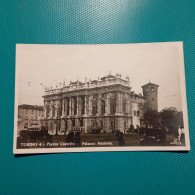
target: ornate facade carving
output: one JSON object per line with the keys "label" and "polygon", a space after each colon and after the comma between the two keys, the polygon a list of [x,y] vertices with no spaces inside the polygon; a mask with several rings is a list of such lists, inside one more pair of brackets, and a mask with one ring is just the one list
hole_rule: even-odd
{"label": "ornate facade carving", "polygon": [[[61,89],[51,90],[46,91],[46,94],[44,95],[45,109],[44,121],[47,122],[50,129],[56,127],[60,131],[65,132],[70,131],[76,129],[81,129],[86,132],[89,132],[92,126],[96,126],[100,127],[104,131],[109,131],[118,130],[122,129],[127,128],[133,123],[132,106],[133,98],[132,100],[131,88],[129,85],[129,80],[128,82],[120,78],[112,76],[113,77],[109,76],[104,79],[104,77],[95,81],[88,82],[82,83],[78,83],[71,82],[70,86],[62,87]],[[144,102],[144,97],[140,97]],[[56,123],[61,125],[56,125]]]}

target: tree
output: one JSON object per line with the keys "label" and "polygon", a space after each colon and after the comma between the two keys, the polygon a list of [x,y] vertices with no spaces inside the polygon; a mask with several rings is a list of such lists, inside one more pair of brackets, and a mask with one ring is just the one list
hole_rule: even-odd
{"label": "tree", "polygon": [[174,107],[168,107],[170,108],[165,108],[161,111],[159,113],[159,119],[161,124],[165,126],[172,132],[174,132],[177,128],[179,126],[183,125],[183,116],[182,112],[178,112],[176,108]]}
{"label": "tree", "polygon": [[159,125],[159,123],[158,112],[152,109],[147,109],[145,113],[144,111],[143,119],[143,123],[147,125],[152,125],[154,127],[158,127]]}

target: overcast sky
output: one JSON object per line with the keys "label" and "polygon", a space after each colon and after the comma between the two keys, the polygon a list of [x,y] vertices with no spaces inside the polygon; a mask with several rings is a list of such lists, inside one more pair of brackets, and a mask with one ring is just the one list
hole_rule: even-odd
{"label": "overcast sky", "polygon": [[159,111],[165,107],[175,107],[179,110],[183,109],[181,103],[180,78],[179,65],[181,62],[180,58],[181,53],[177,47],[179,43],[149,43],[145,44],[95,45],[45,45],[21,44],[17,45],[16,56],[16,63],[18,78],[18,104],[24,104],[43,105],[43,100],[42,96],[44,92],[44,88],[41,83],[48,87],[59,85],[59,83],[65,81],[67,86],[70,81],[74,81],[78,80],[84,81],[85,77],[92,80],[109,74],[109,70],[114,75],[118,72],[122,74],[122,79],[129,75],[130,79],[130,85],[135,93],[142,93],[142,89],[141,86],[149,82],[159,85]]}

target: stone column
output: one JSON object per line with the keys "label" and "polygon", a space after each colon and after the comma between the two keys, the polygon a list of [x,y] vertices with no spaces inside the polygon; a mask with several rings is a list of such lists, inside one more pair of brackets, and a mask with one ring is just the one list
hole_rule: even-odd
{"label": "stone column", "polygon": [[70,119],[68,119],[68,125],[67,129],[68,131],[72,130],[72,120]]}
{"label": "stone column", "polygon": [[75,107],[75,100],[73,96],[71,99],[71,115],[74,116],[76,114],[74,113]]}
{"label": "stone column", "polygon": [[54,107],[55,111],[54,114],[55,112],[54,117],[55,118],[57,118],[58,109],[58,105],[57,103]]}
{"label": "stone column", "polygon": [[109,132],[110,125],[109,122],[109,118],[107,116],[104,120],[104,130],[107,132]]}
{"label": "stone column", "polygon": [[76,114],[78,117],[79,113],[79,96],[77,96],[76,103],[77,107],[75,115]]}
{"label": "stone column", "polygon": [[84,107],[82,96],[80,96],[79,98],[79,102],[78,105],[79,103],[78,111],[78,115],[81,115],[82,113],[83,105]]}
{"label": "stone column", "polygon": [[100,115],[101,113],[101,102],[100,95],[101,97],[100,93],[97,100],[97,115]]}
{"label": "stone column", "polygon": [[44,111],[44,118],[47,118],[47,102],[45,100]]}
{"label": "stone column", "polygon": [[89,102],[88,104],[89,106],[88,105],[89,115],[92,115],[92,101],[93,97],[91,96],[90,95],[89,99],[88,103]]}
{"label": "stone column", "polygon": [[106,94],[105,108],[105,115],[109,115],[110,113],[110,103],[109,94]]}
{"label": "stone column", "polygon": [[119,104],[119,112],[122,113],[122,101],[123,97],[122,99],[122,94],[120,94],[120,98],[118,99],[120,99]]}
{"label": "stone column", "polygon": [[64,101],[64,116],[67,116],[68,102],[67,98],[65,98]]}
{"label": "stone column", "polygon": [[53,112],[53,101],[50,101],[50,110],[49,117],[52,118]]}
{"label": "stone column", "polygon": [[61,114],[62,112],[62,116],[63,118],[65,114],[64,113],[64,102],[65,102],[63,97],[62,102],[62,110]]}
{"label": "stone column", "polygon": [[88,133],[88,121],[89,119],[88,118],[84,118],[84,122],[83,120],[84,125],[84,129],[85,133]]}
{"label": "stone column", "polygon": [[129,116],[131,112],[131,105],[130,98],[127,99],[127,105],[128,103],[127,107],[129,108],[127,108],[128,114]]}
{"label": "stone column", "polygon": [[72,112],[72,98],[70,96],[69,101],[69,116],[73,115],[72,114],[71,110]]}
{"label": "stone column", "polygon": [[117,92],[116,97],[116,113],[114,114],[119,115],[119,113],[120,107],[119,109],[120,105],[120,96],[119,92]]}
{"label": "stone column", "polygon": [[84,115],[87,115],[87,98],[85,94],[84,101]]}
{"label": "stone column", "polygon": [[60,132],[64,132],[65,130],[65,122],[62,118],[60,122],[61,123],[60,126]]}

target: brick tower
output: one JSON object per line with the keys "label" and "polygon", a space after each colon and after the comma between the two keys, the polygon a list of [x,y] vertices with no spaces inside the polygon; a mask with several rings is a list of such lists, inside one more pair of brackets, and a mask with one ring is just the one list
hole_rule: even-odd
{"label": "brick tower", "polygon": [[159,86],[155,84],[149,82],[149,83],[142,86],[143,94],[143,95],[146,99],[146,109],[151,109],[157,111],[158,111],[158,88]]}

